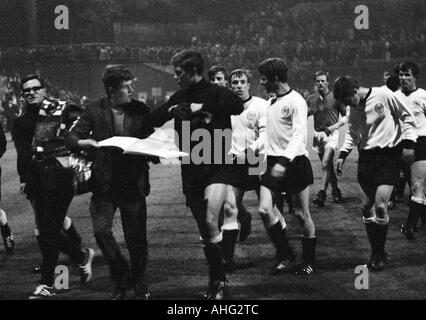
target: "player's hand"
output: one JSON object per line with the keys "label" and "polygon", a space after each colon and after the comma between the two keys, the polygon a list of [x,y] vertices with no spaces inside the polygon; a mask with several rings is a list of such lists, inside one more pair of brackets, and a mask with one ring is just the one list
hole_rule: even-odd
{"label": "player's hand", "polygon": [[21,182],[20,187],[19,189],[21,195],[26,194],[26,183],[22,183]]}
{"label": "player's hand", "polygon": [[337,160],[336,167],[336,171],[338,176],[341,176],[343,173],[343,167],[345,160],[340,158]]}
{"label": "player's hand", "polygon": [[78,146],[82,148],[99,148],[101,147],[98,142],[92,139],[82,139],[78,141]]}
{"label": "player's hand", "polygon": [[189,103],[182,103],[177,105],[171,109],[171,112],[174,117],[182,120],[186,120],[190,119],[192,113],[191,108]]}
{"label": "player's hand", "polygon": [[271,171],[271,175],[276,178],[280,178],[284,177],[284,176],[286,172],[286,168],[280,164],[278,163],[276,163],[273,167]]}
{"label": "player's hand", "polygon": [[328,127],[325,127],[323,131],[324,131],[327,136],[330,136],[332,132]]}
{"label": "player's hand", "polygon": [[402,153],[402,158],[405,163],[409,165],[411,165],[415,160],[415,153],[414,149],[407,149],[403,148]]}

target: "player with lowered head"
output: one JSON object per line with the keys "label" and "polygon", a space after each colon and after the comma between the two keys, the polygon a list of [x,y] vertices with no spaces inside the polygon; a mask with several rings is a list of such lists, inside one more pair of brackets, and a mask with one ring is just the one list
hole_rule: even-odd
{"label": "player with lowered head", "polygon": [[416,125],[413,115],[407,106],[388,89],[376,87],[368,88],[359,86],[357,82],[348,75],[337,79],[334,85],[334,96],[336,100],[350,106],[349,122],[349,129],[346,134],[344,143],[340,150],[337,166],[338,175],[342,173],[342,167],[346,158],[354,147],[358,147],[359,154],[358,167],[358,180],[361,187],[366,196],[361,205],[363,220],[370,243],[372,252],[368,267],[375,271],[383,270],[387,261],[387,255],[385,251],[385,245],[389,222],[388,203],[393,189],[399,178],[399,168],[398,164],[402,156],[405,161],[412,162],[414,157],[414,148],[417,135],[415,129]]}

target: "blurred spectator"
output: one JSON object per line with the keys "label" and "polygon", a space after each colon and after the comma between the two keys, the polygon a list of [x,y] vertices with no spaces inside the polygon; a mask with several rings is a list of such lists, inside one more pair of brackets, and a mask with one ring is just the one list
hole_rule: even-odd
{"label": "blurred spectator", "polygon": [[[11,132],[12,136],[12,142],[14,139],[14,135],[13,126],[14,120],[18,117],[19,113],[19,108],[17,104],[16,98],[16,96],[14,100],[12,99],[8,100],[6,105],[4,108],[4,116],[6,120],[6,132]],[[16,101],[16,103],[13,102]]]}

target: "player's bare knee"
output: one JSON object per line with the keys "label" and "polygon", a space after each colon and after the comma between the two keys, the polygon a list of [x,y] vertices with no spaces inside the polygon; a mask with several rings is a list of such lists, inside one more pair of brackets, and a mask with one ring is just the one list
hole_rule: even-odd
{"label": "player's bare knee", "polygon": [[224,213],[226,217],[234,216],[238,214],[238,210],[236,206],[233,206],[233,205],[229,203],[225,203],[224,206]]}
{"label": "player's bare knee", "polygon": [[296,210],[295,214],[298,219],[307,220],[311,219],[310,212],[307,210]]}
{"label": "player's bare knee", "polygon": [[261,209],[260,207],[258,214],[259,212],[259,215],[264,224],[267,225],[272,221],[275,215],[274,214],[272,211],[273,210]]}
{"label": "player's bare knee", "polygon": [[215,229],[215,226],[217,229],[217,224],[218,220],[215,216],[211,215],[208,215],[206,218],[206,222],[205,222],[208,229],[211,230]]}
{"label": "player's bare knee", "polygon": [[323,159],[321,163],[323,171],[324,170],[329,170],[331,166],[330,163],[329,159]]}
{"label": "player's bare knee", "polygon": [[411,188],[412,194],[413,196],[422,197],[424,193],[424,188],[423,183],[419,182],[421,181],[417,181],[413,183]]}
{"label": "player's bare knee", "polygon": [[376,216],[383,219],[384,218],[388,215],[387,214],[388,204],[384,202],[378,202],[380,203],[376,203],[375,208]]}

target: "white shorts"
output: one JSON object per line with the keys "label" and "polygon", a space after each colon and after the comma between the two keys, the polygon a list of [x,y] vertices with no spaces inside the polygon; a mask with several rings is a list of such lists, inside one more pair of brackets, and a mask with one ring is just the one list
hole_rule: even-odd
{"label": "white shorts", "polygon": [[313,142],[313,148],[317,153],[322,154],[325,152],[325,148],[330,148],[334,150],[335,151],[337,151],[339,142],[339,130],[335,130],[329,135],[331,136],[327,136],[325,132],[319,132],[315,131],[314,133]]}

